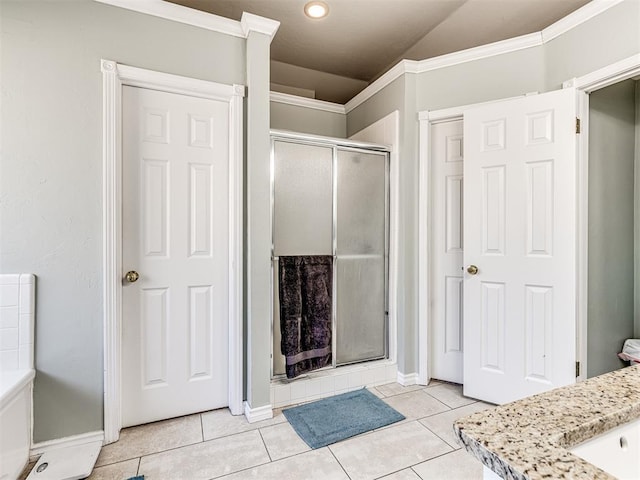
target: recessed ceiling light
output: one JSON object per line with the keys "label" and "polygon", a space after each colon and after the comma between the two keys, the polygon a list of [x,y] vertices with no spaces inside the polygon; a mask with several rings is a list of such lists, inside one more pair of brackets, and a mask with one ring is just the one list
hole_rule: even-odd
{"label": "recessed ceiling light", "polygon": [[321,1],[311,1],[306,4],[304,8],[305,14],[309,17],[314,19],[318,19],[323,18],[327,16],[329,11],[329,8],[327,4]]}

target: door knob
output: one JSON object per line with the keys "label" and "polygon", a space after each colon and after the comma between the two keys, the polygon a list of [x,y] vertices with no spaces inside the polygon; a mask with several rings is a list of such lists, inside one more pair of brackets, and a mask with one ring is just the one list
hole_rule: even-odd
{"label": "door knob", "polygon": [[125,274],[125,278],[128,282],[132,283],[137,281],[138,280],[140,276],[138,272],[134,271],[130,271]]}
{"label": "door knob", "polygon": [[477,266],[473,265],[469,265],[467,268],[467,272],[471,275],[475,275],[477,274],[479,270]]}

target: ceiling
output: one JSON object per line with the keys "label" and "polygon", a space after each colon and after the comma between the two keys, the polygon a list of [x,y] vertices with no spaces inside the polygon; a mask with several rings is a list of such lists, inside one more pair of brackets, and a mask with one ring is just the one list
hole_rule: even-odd
{"label": "ceiling", "polygon": [[307,0],[169,0],[175,3],[239,21],[244,11],[279,21],[281,25],[271,45],[271,77],[273,89],[300,94],[343,104],[402,59],[421,60],[542,30],[590,1],[588,0],[325,0],[331,10],[325,19],[315,20],[307,18],[302,10]]}

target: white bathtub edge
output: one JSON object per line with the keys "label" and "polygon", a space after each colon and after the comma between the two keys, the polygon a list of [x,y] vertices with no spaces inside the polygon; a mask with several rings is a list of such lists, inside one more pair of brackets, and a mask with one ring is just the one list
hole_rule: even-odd
{"label": "white bathtub edge", "polygon": [[61,438],[36,443],[32,445],[30,453],[30,459],[32,460],[51,450],[87,444],[99,441],[104,444],[104,431],[100,430]]}

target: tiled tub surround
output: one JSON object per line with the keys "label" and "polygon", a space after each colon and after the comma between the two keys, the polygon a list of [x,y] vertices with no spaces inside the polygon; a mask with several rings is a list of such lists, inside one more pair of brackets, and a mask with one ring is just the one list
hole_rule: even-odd
{"label": "tiled tub surround", "polygon": [[35,373],[33,360],[35,296],[35,276],[28,274],[13,275],[5,274],[0,276],[0,478],[5,479],[15,478],[27,463],[31,442],[31,430],[32,388]]}
{"label": "tiled tub surround", "polygon": [[606,374],[569,386],[557,389],[459,419],[454,423],[454,431],[458,442],[496,474],[505,479],[597,479],[614,479],[614,477],[570,452],[569,448],[627,422],[640,418],[640,364]]}

